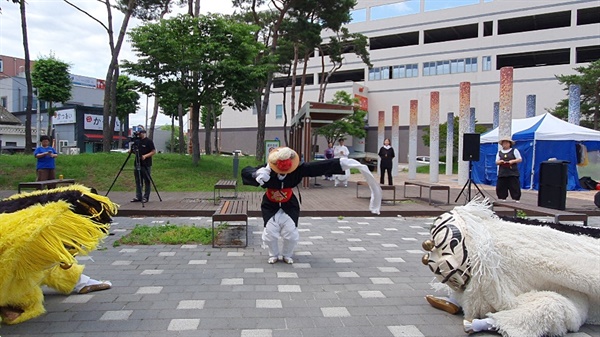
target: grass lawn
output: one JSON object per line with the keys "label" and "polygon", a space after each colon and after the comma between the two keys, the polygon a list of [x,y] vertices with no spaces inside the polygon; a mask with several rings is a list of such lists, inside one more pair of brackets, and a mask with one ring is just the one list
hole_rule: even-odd
{"label": "grass lawn", "polygon": [[[152,177],[158,190],[162,192],[212,191],[214,183],[220,179],[233,179],[233,156],[202,155],[198,166],[194,166],[191,156],[166,153],[160,153],[153,156]],[[131,191],[135,189],[134,172],[134,159],[133,155],[127,161],[128,153],[102,153],[71,155],[59,155],[56,159],[56,176],[62,175],[66,178],[74,179],[78,183],[104,191],[108,190],[122,167],[123,168],[111,191]],[[36,160],[33,155],[14,154],[16,155],[0,155],[0,190],[17,190],[19,182],[36,181]],[[239,157],[238,183],[240,191],[261,191],[262,188],[241,185],[240,170],[246,166],[260,166],[253,156]]]}

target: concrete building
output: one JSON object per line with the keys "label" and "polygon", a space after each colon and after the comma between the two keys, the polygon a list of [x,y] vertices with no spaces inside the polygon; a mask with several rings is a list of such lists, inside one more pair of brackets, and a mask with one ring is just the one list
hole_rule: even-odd
{"label": "concrete building", "polygon": [[[390,135],[392,106],[399,106],[400,116],[399,159],[407,158],[408,144],[408,120],[410,100],[418,100],[419,141],[417,155],[427,155],[428,150],[419,139],[423,128],[429,125],[430,91],[440,91],[440,123],[444,123],[448,112],[459,113],[459,82],[471,82],[471,107],[475,108],[478,124],[492,125],[494,103],[499,101],[500,68],[510,66],[514,68],[513,118],[525,118],[527,95],[536,95],[536,114],[543,113],[568,95],[554,77],[560,74],[575,74],[574,68],[600,58],[600,6],[597,0],[556,1],[468,0],[439,1],[433,0],[359,0],[353,12],[353,22],[346,26],[350,31],[361,33],[369,37],[371,70],[353,54],[346,54],[343,66],[332,78],[326,93],[326,101],[331,99],[334,93],[341,90],[356,94],[360,91],[368,102],[368,135],[366,141],[366,151],[375,152],[382,145],[377,142],[378,111],[385,111],[386,138]],[[228,151],[239,149],[246,153],[255,153],[256,113],[251,110],[241,112],[226,110],[222,116],[221,129],[221,150]],[[292,81],[277,74],[271,92],[265,139],[283,139],[283,82]],[[321,55],[316,51],[308,63],[308,78],[304,96],[305,101],[317,101],[321,68]],[[322,36],[325,44],[328,40],[327,33]],[[324,148],[324,139],[317,142]],[[286,102],[290,102],[289,87]],[[350,138],[345,144],[354,145]],[[329,62],[325,55],[326,68]]]}

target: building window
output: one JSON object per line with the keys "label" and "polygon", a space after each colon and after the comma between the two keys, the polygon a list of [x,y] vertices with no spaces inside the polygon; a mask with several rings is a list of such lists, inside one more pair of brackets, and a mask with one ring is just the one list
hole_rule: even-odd
{"label": "building window", "polygon": [[12,142],[6,141],[5,145],[8,146],[17,146],[17,142]]}
{"label": "building window", "polygon": [[351,23],[355,23],[364,22],[366,21],[366,8],[362,9],[359,9],[350,11],[351,21]]}
{"label": "building window", "polygon": [[279,104],[277,104],[276,107],[276,113],[275,118],[278,119],[282,119],[283,117],[283,105]]}
{"label": "building window", "polygon": [[5,108],[7,108],[7,97],[5,96],[3,97],[1,97],[0,100],[0,105]]}
{"label": "building window", "polygon": [[404,1],[385,5],[375,6],[370,8],[370,19],[373,20],[383,19],[402,16],[420,13],[420,0],[406,0]]}
{"label": "building window", "polygon": [[491,56],[483,56],[482,59],[482,71],[489,71],[492,69],[491,62]]}
{"label": "building window", "polygon": [[3,61],[4,60],[0,59],[0,72],[3,72]]}

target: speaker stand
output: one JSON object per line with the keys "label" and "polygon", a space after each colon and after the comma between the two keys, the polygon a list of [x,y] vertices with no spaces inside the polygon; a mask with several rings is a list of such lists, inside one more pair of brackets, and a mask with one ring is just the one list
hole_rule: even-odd
{"label": "speaker stand", "polygon": [[[465,204],[471,201],[472,199],[471,188],[473,184],[481,196],[485,197],[485,196],[483,192],[479,187],[472,179],[472,172],[473,170],[472,165],[473,167],[472,161],[469,161],[469,177],[467,181],[463,187],[455,200],[455,204],[464,192],[467,200]],[[464,191],[467,190],[466,192]]]}

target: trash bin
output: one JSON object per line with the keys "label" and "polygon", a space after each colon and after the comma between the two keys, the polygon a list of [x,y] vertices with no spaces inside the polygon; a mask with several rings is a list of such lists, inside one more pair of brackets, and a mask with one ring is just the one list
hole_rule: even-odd
{"label": "trash bin", "polygon": [[538,199],[538,206],[561,210],[565,210],[566,206],[566,193],[567,189],[568,167],[569,161],[559,160],[552,160],[550,161],[545,161],[540,164]]}
{"label": "trash bin", "polygon": [[236,179],[237,179],[239,166],[239,155],[241,152],[240,150],[236,150],[234,151],[233,152],[233,178]]}

